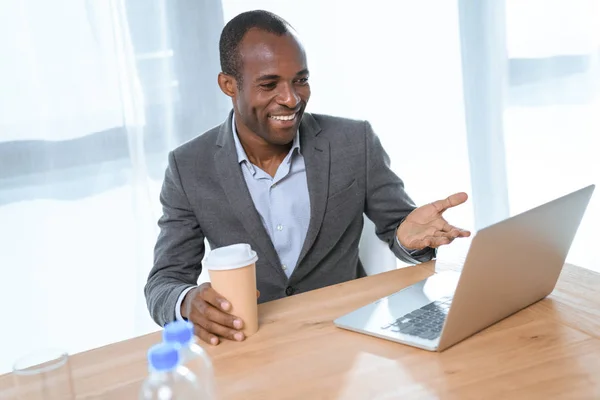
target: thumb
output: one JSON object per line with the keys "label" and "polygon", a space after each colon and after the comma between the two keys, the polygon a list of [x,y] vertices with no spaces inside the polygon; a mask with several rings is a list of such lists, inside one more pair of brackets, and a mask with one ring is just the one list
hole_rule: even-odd
{"label": "thumb", "polygon": [[440,214],[450,208],[455,207],[462,204],[466,202],[468,198],[467,194],[463,192],[459,192],[452,195],[442,200],[438,200],[432,203],[431,203],[436,209]]}

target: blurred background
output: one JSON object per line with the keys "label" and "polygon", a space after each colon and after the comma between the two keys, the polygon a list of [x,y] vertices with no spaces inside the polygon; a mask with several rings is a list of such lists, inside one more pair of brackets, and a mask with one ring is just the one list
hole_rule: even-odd
{"label": "blurred background", "polygon": [[[60,346],[74,353],[159,329],[148,315],[143,295],[161,211],[158,197],[169,150],[225,120],[231,105],[215,84],[219,70],[218,39],[224,24],[239,12],[264,8],[286,18],[302,36],[308,55],[312,92],[308,111],[369,120],[391,157],[393,167],[418,205],[464,190],[471,195],[469,203],[447,214],[451,223],[476,230],[591,183],[600,183],[600,159],[595,141],[600,131],[600,0],[398,0],[345,1],[237,0],[4,0],[0,1],[0,301],[3,324],[0,330],[0,373],[10,371],[12,361],[31,346]],[[595,193],[566,261],[600,272],[600,258],[594,247],[600,213],[600,195]],[[440,258],[461,260],[470,242],[456,242],[440,251]]]}

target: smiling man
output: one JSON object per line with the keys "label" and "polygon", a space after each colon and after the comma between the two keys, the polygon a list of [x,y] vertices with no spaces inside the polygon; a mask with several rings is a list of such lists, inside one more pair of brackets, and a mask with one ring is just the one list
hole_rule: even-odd
{"label": "smiling man", "polygon": [[242,341],[243,320],[227,312],[232,306],[208,284],[196,286],[205,252],[204,239],[214,248],[248,242],[258,254],[256,274],[260,303],[366,276],[358,252],[364,214],[374,222],[377,234],[398,258],[413,263],[427,261],[435,257],[435,248],[470,234],[447,223],[442,215],[445,210],[466,202],[467,194],[459,193],[417,208],[405,191],[403,181],[390,170],[388,157],[368,122],[307,113],[305,109],[310,97],[309,70],[305,51],[295,31],[286,21],[267,11],[253,11],[238,15],[224,27],[220,41],[221,72],[218,77],[219,88],[232,99],[233,109],[225,122],[171,152],[161,194],[163,214],[159,221],[160,233],[155,249],[155,262],[146,284],[145,293],[150,313],[158,324],[163,325],[177,318],[193,321],[197,336],[209,343],[218,344],[221,338]]}

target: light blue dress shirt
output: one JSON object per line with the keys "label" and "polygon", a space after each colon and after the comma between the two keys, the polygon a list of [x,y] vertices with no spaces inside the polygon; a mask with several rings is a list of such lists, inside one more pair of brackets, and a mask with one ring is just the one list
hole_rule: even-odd
{"label": "light blue dress shirt", "polygon": [[308,229],[310,217],[310,203],[305,164],[301,151],[300,135],[296,134],[291,149],[278,168],[274,177],[250,162],[239,139],[235,125],[235,119],[232,119],[232,127],[238,160],[247,186],[255,207],[272,242],[281,262],[280,266],[289,278],[296,266]]}

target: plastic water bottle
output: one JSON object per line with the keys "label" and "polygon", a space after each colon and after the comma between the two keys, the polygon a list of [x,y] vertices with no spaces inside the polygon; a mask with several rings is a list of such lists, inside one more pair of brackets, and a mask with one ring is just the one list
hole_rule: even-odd
{"label": "plastic water bottle", "polygon": [[187,321],[175,321],[166,325],[163,331],[163,342],[175,345],[179,348],[181,364],[185,366],[195,375],[200,386],[204,393],[205,398],[210,399],[215,399],[213,366],[211,360],[206,352],[201,346],[196,343],[193,328],[193,324]]}
{"label": "plastic water bottle", "polygon": [[142,385],[139,395],[139,400],[189,400],[204,399],[203,394],[194,374],[185,367],[180,365],[180,358],[177,346],[166,343],[161,343],[149,348],[148,355],[149,369],[150,373]]}

